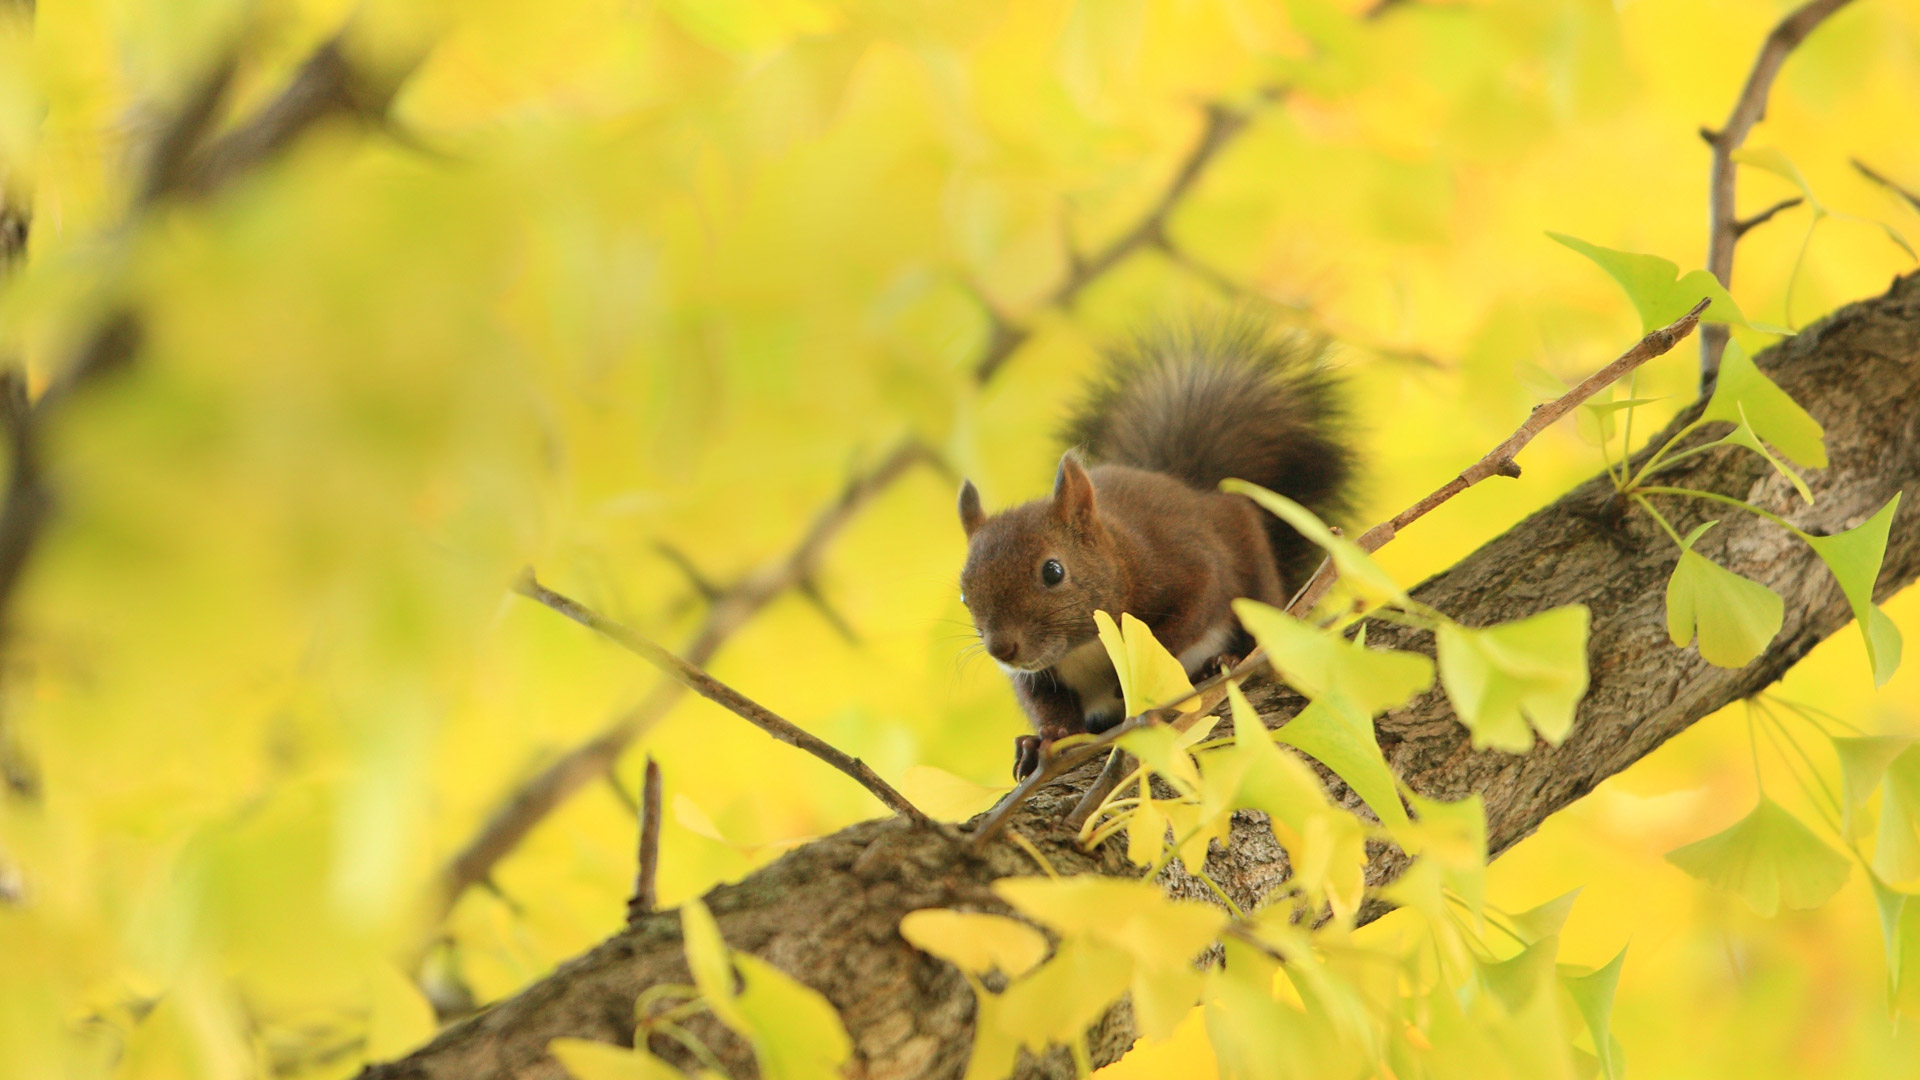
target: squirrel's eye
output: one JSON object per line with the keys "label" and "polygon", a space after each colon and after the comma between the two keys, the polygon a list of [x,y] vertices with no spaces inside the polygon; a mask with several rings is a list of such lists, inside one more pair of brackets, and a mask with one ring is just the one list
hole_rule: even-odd
{"label": "squirrel's eye", "polygon": [[1065,577],[1065,569],[1059,561],[1054,559],[1044,561],[1041,571],[1041,576],[1044,586],[1051,587],[1058,585]]}

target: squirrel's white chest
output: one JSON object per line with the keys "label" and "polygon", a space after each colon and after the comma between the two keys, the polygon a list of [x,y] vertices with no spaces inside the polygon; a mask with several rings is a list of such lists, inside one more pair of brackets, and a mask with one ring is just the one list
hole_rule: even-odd
{"label": "squirrel's white chest", "polygon": [[[1103,644],[1096,638],[1072,650],[1053,667],[1053,674],[1060,684],[1074,691],[1081,704],[1084,718],[1089,727],[1103,727],[1123,717],[1125,708],[1116,672]],[[1178,658],[1190,677],[1225,649],[1234,639],[1235,627],[1231,621],[1224,621],[1212,627],[1197,641],[1179,654]]]}

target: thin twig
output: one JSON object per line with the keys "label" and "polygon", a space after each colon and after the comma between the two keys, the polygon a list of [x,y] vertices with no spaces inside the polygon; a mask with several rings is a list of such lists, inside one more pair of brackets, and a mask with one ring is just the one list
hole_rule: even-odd
{"label": "thin twig", "polygon": [[659,851],[662,798],[661,771],[651,755],[646,760],[640,805],[640,825],[635,889],[628,902],[626,924],[631,929],[656,908],[657,894],[656,885]]}
{"label": "thin twig", "polygon": [[1795,196],[1780,201],[1763,211],[1750,217],[1738,220],[1734,226],[1736,237],[1743,237],[1746,233],[1770,220],[1781,212],[1801,205],[1804,201],[1803,197]]}
{"label": "thin twig", "polygon": [[[1711,147],[1710,198],[1710,237],[1707,268],[1724,287],[1731,284],[1735,246],[1742,232],[1735,208],[1736,168],[1732,156],[1742,145],[1753,126],[1764,117],[1771,86],[1788,56],[1819,24],[1852,0],[1810,0],[1780,21],[1765,39],[1745,84],[1724,125],[1717,131],[1702,128],[1701,134]],[[1727,327],[1715,324],[1702,329],[1700,383],[1703,396],[1712,390],[1728,337]]]}
{"label": "thin twig", "polygon": [[1124,777],[1131,771],[1130,755],[1116,747],[1110,754],[1102,771],[1068,816],[1065,827],[1076,833],[1095,812]]}
{"label": "thin twig", "polygon": [[860,760],[848,755],[754,701],[627,626],[607,618],[584,605],[539,583],[530,569],[515,584],[513,590],[597,632],[634,653],[686,687],[725,708],[776,739],[808,753],[857,781],[889,808],[921,824],[929,824],[929,819]]}
{"label": "thin twig", "polygon": [[[623,713],[593,737],[571,749],[509,795],[495,813],[442,870],[437,886],[437,923],[465,891],[487,876],[550,812],[611,768],[636,737],[660,720],[685,692],[681,683],[670,679],[659,682],[637,706]],[[869,471],[854,476],[816,518],[791,550],[737,582],[708,608],[708,614],[679,653],[692,665],[703,666],[711,661],[728,639],[775,598],[815,572],[829,545],[856,515],[918,463],[938,464],[938,459],[921,441],[907,439]]]}
{"label": "thin twig", "polygon": [[[1704,298],[1678,320],[1649,334],[1623,354],[1554,401],[1537,406],[1517,431],[1449,482],[1384,523],[1374,526],[1354,542],[1370,553],[1393,539],[1401,530],[1472,485],[1495,475],[1519,476],[1514,457],[1541,432],[1599,391],[1647,361],[1672,349],[1694,329],[1710,301]],[[1226,696],[1225,685],[1260,670],[1267,663],[1263,652],[1257,649],[1230,671],[1203,682],[1191,693],[1125,721],[1097,737],[1044,760],[1041,766],[992,809],[969,841],[976,851],[984,847],[1020,805],[1046,784],[1092,760],[1126,734],[1161,719],[1182,727],[1209,715]],[[1295,615],[1310,610],[1333,584],[1336,575],[1330,560],[1325,560],[1288,607]],[[1083,822],[1120,776],[1107,776],[1120,768],[1111,759],[1100,777],[1071,814]],[[1175,708],[1198,696],[1200,709],[1182,714]]]}
{"label": "thin twig", "polygon": [[1850,163],[1867,179],[1886,188],[1909,204],[1916,212],[1920,212],[1920,195],[1873,169],[1857,158],[1852,158]]}
{"label": "thin twig", "polygon": [[[1703,298],[1690,311],[1665,327],[1654,330],[1612,362],[1594,373],[1560,397],[1535,407],[1520,428],[1466,470],[1386,522],[1374,526],[1354,541],[1364,551],[1373,552],[1392,540],[1398,532],[1468,488],[1494,475],[1514,477],[1521,475],[1514,458],[1533,438],[1604,388],[1655,357],[1665,354],[1692,332],[1711,301]],[[1311,611],[1332,585],[1336,574],[1329,559],[1324,561],[1288,607],[1295,616]]]}

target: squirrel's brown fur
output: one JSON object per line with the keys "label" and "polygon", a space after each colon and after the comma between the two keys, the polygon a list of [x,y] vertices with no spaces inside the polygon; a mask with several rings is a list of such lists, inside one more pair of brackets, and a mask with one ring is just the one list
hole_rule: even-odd
{"label": "squirrel's brown fur", "polygon": [[970,542],[962,593],[989,653],[1005,668],[1039,735],[1022,739],[1016,755],[1016,776],[1036,768],[1043,743],[1081,731],[1102,729],[1121,718],[1116,676],[1098,640],[1092,612],[1132,613],[1193,673],[1247,644],[1229,605],[1240,596],[1280,605],[1318,559],[1310,544],[1243,497],[1219,492],[1218,481],[1234,476],[1280,492],[1328,518],[1346,509],[1353,457],[1340,438],[1341,415],[1321,349],[1274,335],[1247,319],[1235,319],[1140,339],[1131,350],[1116,353],[1063,434],[1076,448],[1062,457],[1052,495],[987,517],[972,483],[963,485],[959,512]]}

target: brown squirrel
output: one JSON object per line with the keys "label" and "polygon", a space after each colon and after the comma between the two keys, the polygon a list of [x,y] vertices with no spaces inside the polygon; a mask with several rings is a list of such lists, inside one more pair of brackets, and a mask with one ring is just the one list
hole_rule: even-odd
{"label": "brown squirrel", "polygon": [[1098,638],[1093,612],[1132,613],[1196,676],[1222,657],[1244,655],[1251,643],[1229,606],[1241,596],[1281,605],[1320,559],[1310,543],[1245,497],[1218,491],[1220,480],[1236,476],[1281,493],[1326,517],[1338,518],[1346,508],[1355,460],[1341,436],[1345,418],[1321,347],[1294,337],[1280,337],[1244,316],[1148,336],[1109,356],[1104,374],[1061,433],[1069,448],[1061,459],[1051,495],[987,516],[971,480],[961,486],[958,511],[970,545],[960,587],[985,649],[1005,671],[1038,734],[1016,739],[1014,778],[1034,772],[1052,741],[1080,732],[1101,732],[1124,717],[1116,672]]}

